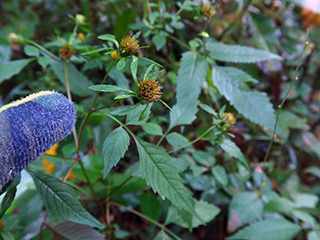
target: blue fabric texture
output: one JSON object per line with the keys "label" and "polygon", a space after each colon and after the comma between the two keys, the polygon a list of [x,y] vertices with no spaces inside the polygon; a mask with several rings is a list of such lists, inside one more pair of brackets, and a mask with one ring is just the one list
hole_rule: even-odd
{"label": "blue fabric texture", "polygon": [[63,139],[71,133],[76,120],[76,112],[71,102],[61,94],[53,92],[49,94],[41,96],[18,106],[11,107],[0,113],[0,189],[17,175],[30,163],[43,153],[48,150],[56,143]]}

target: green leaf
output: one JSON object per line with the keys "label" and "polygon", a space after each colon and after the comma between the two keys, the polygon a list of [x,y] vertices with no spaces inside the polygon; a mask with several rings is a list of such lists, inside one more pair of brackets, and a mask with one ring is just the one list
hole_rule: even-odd
{"label": "green leaf", "polygon": [[11,61],[0,65],[0,83],[1,83],[5,80],[9,79],[13,76],[19,73],[20,73],[21,70],[32,61],[35,59],[31,58],[29,59],[24,59]]}
{"label": "green leaf", "polygon": [[37,192],[39,193],[47,211],[53,216],[61,222],[64,221],[70,221],[95,227],[100,228],[105,227],[93,217],[82,207],[80,203],[77,199],[74,189],[65,183],[58,179],[54,177],[44,174],[37,172],[31,171],[29,168],[27,171],[32,177],[36,186]]}
{"label": "green leaf", "polygon": [[62,223],[48,224],[46,223],[45,225],[51,232],[53,236],[53,239],[61,239],[86,240],[90,239],[99,240],[104,240],[105,236],[97,231],[91,227],[86,225],[70,222],[64,222]]}
{"label": "green leaf", "polygon": [[181,147],[186,146],[186,148],[192,148],[192,146],[190,144],[189,140],[182,135],[176,132],[172,132],[166,136],[167,141],[172,145],[173,149],[176,149]]}
{"label": "green leaf", "polygon": [[220,94],[224,95],[227,100],[235,107],[238,112],[242,114],[251,121],[267,128],[273,130],[275,123],[275,119],[274,110],[272,105],[266,93],[263,92],[253,91],[246,92],[241,90],[239,84],[223,72],[220,72],[219,68],[214,67],[212,70],[212,79],[215,86],[219,89]]}
{"label": "green leaf", "polygon": [[5,231],[0,229],[0,238],[1,236],[3,240],[15,240],[13,236],[9,233],[11,232],[5,232]]}
{"label": "green leaf", "polygon": [[146,123],[142,125],[143,130],[149,134],[153,135],[157,135],[162,136],[163,134],[161,126],[157,125],[159,124],[151,123]]}
{"label": "green leaf", "polygon": [[320,240],[320,231],[318,230],[316,231],[310,231],[308,234],[308,240]]}
{"label": "green leaf", "polygon": [[0,219],[2,218],[4,214],[8,209],[11,205],[15,197],[17,189],[15,185],[14,187],[11,187],[6,193],[3,199],[2,200],[0,210]]}
{"label": "green leaf", "polygon": [[253,192],[242,192],[233,196],[231,203],[229,207],[229,211],[228,230],[231,232],[245,224],[252,222],[261,217],[263,213],[263,203],[259,196]]}
{"label": "green leaf", "polygon": [[138,107],[138,105],[128,105],[130,106],[126,106],[114,107],[106,109],[108,113],[113,114],[111,115],[122,116],[126,115],[134,109]]}
{"label": "green leaf", "polygon": [[103,150],[102,154],[104,165],[103,174],[103,178],[105,178],[106,177],[113,166],[116,166],[120,159],[124,157],[124,155],[127,150],[130,143],[130,140],[128,135],[126,131],[120,126],[112,131],[108,136],[104,142],[103,145]]}
{"label": "green leaf", "polygon": [[152,106],[152,103],[150,103],[148,108],[146,112],[146,117],[142,119],[140,119],[141,113],[145,110],[146,106],[147,105],[142,105],[142,104],[137,107],[133,110],[129,112],[127,116],[126,123],[128,125],[141,125],[145,123],[149,118],[149,116],[151,112],[150,110]]}
{"label": "green leaf", "polygon": [[316,177],[320,179],[320,168],[316,166],[311,166],[313,167],[310,167],[306,169],[305,168],[305,172],[311,174]]}
{"label": "green leaf", "polygon": [[[115,68],[112,68],[110,72],[109,73],[110,78],[111,78],[116,82],[117,86],[125,89],[129,89],[128,79],[125,77],[124,73],[120,71]],[[107,68],[108,68],[107,66],[106,70],[107,72]]]}
{"label": "green leaf", "polygon": [[40,53],[39,49],[31,45],[25,45],[24,48],[24,53],[28,56],[33,57],[37,57],[41,54]]}
{"label": "green leaf", "polygon": [[258,83],[259,81],[255,79],[250,75],[240,69],[234,67],[216,66],[215,65],[215,69],[216,69],[227,78],[234,81],[241,82],[249,82]]}
{"label": "green leaf", "polygon": [[198,102],[198,98],[200,94],[203,83],[207,74],[208,64],[204,57],[199,55],[195,52],[185,52],[182,56],[179,66],[178,74],[177,79],[177,95],[176,93],[177,104],[173,108],[173,112],[170,112],[170,123],[169,130],[178,125],[184,125],[191,124],[196,117],[197,108]]}
{"label": "green leaf", "polygon": [[228,45],[221,43],[215,42],[209,41],[206,46],[207,48],[210,52],[210,57],[214,59],[215,60],[231,62],[251,63],[264,61],[274,59],[281,60],[283,59],[279,56],[270,52],[250,47],[235,45]]}
{"label": "green leaf", "polygon": [[268,219],[263,221],[257,222],[245,228],[234,235],[226,239],[235,239],[240,240],[238,239],[255,240],[269,240],[273,239],[282,240],[289,240],[293,238],[297,233],[301,231],[301,227],[298,225],[292,223],[287,220],[283,219]]}
{"label": "green leaf", "polygon": [[131,8],[124,8],[121,15],[117,17],[116,23],[115,23],[113,28],[115,37],[119,40],[120,39],[122,38],[130,31],[129,26],[131,24],[135,22],[137,14],[138,14],[138,9],[133,7],[134,8],[129,7]]}
{"label": "green leaf", "polygon": [[[211,221],[220,213],[220,209],[214,205],[206,202],[200,201],[196,201],[195,206],[195,210],[193,214],[192,223],[192,227],[195,228],[201,225],[203,225]],[[188,227],[181,217],[177,217],[170,222],[172,222],[186,228]],[[172,214],[179,215],[176,213],[170,213]],[[168,223],[166,219],[166,223],[167,225],[170,221]],[[198,217],[196,216],[200,216],[200,220]]]}
{"label": "green leaf", "polygon": [[[76,67],[72,64],[70,63],[66,63],[66,66],[70,89],[72,93],[73,93],[80,97],[93,96],[95,93],[90,90],[89,87],[93,85],[94,85],[84,74],[78,71]],[[51,60],[50,65],[51,68],[54,73],[58,78],[63,85],[65,86],[65,80],[63,63],[53,60]]]}
{"label": "green leaf", "polygon": [[214,109],[207,105],[202,103],[199,103],[199,106],[204,110],[210,114],[211,114],[216,117],[218,117],[218,115],[216,111]]}
{"label": "green leaf", "polygon": [[227,175],[224,167],[218,165],[218,166],[213,167],[212,169],[212,173],[216,180],[223,186],[227,186],[228,182],[228,177]]}
{"label": "green leaf", "polygon": [[172,240],[172,239],[165,231],[161,230],[156,236],[153,240]]}
{"label": "green leaf", "polygon": [[165,150],[157,146],[153,145],[135,137],[135,142],[136,142],[139,154],[141,167],[142,172],[147,182],[152,188],[156,192],[164,199],[165,197],[169,199],[173,204],[180,208],[184,209],[189,212],[193,214],[194,208],[194,201],[191,195],[190,190],[186,188],[183,184],[183,182],[174,166],[171,161],[171,157],[167,154]]}
{"label": "green leaf", "polygon": [[133,91],[126,89],[121,88],[113,85],[96,85],[89,87],[91,90],[105,92],[111,92],[124,91],[128,92],[133,93]]}
{"label": "green leaf", "polygon": [[281,213],[290,213],[293,209],[293,203],[287,199],[286,198],[278,197],[274,199],[265,204],[264,208],[264,212],[267,213],[276,213],[274,212]]}
{"label": "green leaf", "polygon": [[151,71],[152,69],[155,65],[153,64],[151,64],[147,69],[144,75],[143,79],[146,79],[148,75]]}
{"label": "green leaf", "polygon": [[42,68],[46,68],[46,67],[50,62],[50,58],[48,57],[38,57],[37,60],[38,64],[42,66]]}
{"label": "green leaf", "polygon": [[119,95],[114,98],[115,100],[128,98],[132,97],[136,97],[136,93],[132,93],[132,94],[123,95]]}
{"label": "green leaf", "polygon": [[118,62],[116,66],[116,69],[119,71],[123,69],[125,67],[126,63],[126,59],[125,58],[121,58]]}
{"label": "green leaf", "polygon": [[157,31],[155,35],[152,37],[152,41],[155,45],[156,46],[156,50],[159,51],[162,47],[166,45],[166,41],[167,39],[168,33],[164,31]]}
{"label": "green leaf", "polygon": [[133,59],[131,63],[130,68],[133,78],[136,83],[138,82],[137,79],[137,72],[138,62],[138,58],[134,56],[132,56]]}
{"label": "green leaf", "polygon": [[219,146],[227,153],[241,161],[242,164],[243,162],[243,165],[249,169],[250,169],[247,159],[245,158],[240,149],[235,143],[228,139],[224,139],[223,143]]}
{"label": "green leaf", "polygon": [[100,52],[106,50],[113,50],[112,53],[114,50],[114,49],[107,47],[102,47],[104,48],[100,48],[86,52],[81,54],[82,55],[87,55]]}
{"label": "green leaf", "polygon": [[103,40],[105,40],[113,42],[116,46],[118,48],[119,48],[119,44],[116,39],[114,35],[108,34],[102,34],[104,35],[100,35],[96,38]]}
{"label": "green leaf", "polygon": [[145,193],[141,196],[140,203],[140,208],[143,214],[144,214],[154,220],[157,221],[159,220],[161,212],[161,207],[159,202],[157,198],[154,194],[149,193]]}
{"label": "green leaf", "polygon": [[141,59],[149,62],[161,68],[164,67],[162,65],[150,59],[142,57],[138,57],[138,59]]}

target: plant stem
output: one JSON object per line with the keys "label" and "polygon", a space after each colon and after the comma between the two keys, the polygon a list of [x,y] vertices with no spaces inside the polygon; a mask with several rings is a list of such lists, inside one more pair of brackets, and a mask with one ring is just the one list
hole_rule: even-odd
{"label": "plant stem", "polygon": [[176,42],[181,45],[188,49],[190,51],[194,51],[190,48],[192,47],[190,47],[186,44],[178,39],[171,35],[168,35],[168,37]]}
{"label": "plant stem", "polygon": [[125,206],[115,202],[110,201],[109,204],[125,209],[128,211],[133,213],[149,221],[161,228],[162,230],[167,232],[168,233],[173,237],[178,240],[182,240],[182,239],[170,230],[163,225],[156,221],[141,213],[133,209],[131,209]]}
{"label": "plant stem", "polygon": [[110,193],[105,197],[108,198],[112,195],[123,186],[130,180],[134,177],[132,176],[129,177],[118,186]]}
{"label": "plant stem", "polygon": [[57,56],[52,53],[39,44],[31,40],[27,40],[27,43],[31,44],[35,46],[40,49],[40,50],[44,52],[54,59],[58,61],[62,60]]}
{"label": "plant stem", "polygon": [[157,144],[158,147],[160,144],[170,131],[172,129],[168,128],[166,132],[162,135]]}
{"label": "plant stem", "polygon": [[185,145],[178,148],[172,150],[167,153],[169,154],[173,152],[177,151],[186,147],[193,144],[198,141],[200,140],[211,131],[212,131],[212,129],[217,125],[213,125],[200,136],[191,142]]}
{"label": "plant stem", "polygon": [[[307,40],[308,40],[309,31],[307,31],[306,40],[304,47],[294,74],[294,78],[285,96],[282,101],[278,106],[278,111],[277,113],[275,125],[273,131],[271,140],[268,147],[267,152],[264,158],[262,170],[262,175],[261,184],[263,181],[263,180],[265,172],[265,166],[267,162],[274,139],[276,135],[276,132],[278,124],[281,111],[286,100],[288,96],[288,95],[295,83],[298,79],[298,71],[301,64],[302,59],[306,49],[308,45],[309,44]],[[262,184],[261,185],[262,188]]]}
{"label": "plant stem", "polygon": [[240,18],[247,10],[250,5],[251,5],[252,1],[253,0],[248,0],[248,1],[244,7],[243,7],[241,11],[227,27],[227,28],[224,29],[222,33],[218,38],[218,40],[223,40],[223,39],[226,34],[236,23]]}

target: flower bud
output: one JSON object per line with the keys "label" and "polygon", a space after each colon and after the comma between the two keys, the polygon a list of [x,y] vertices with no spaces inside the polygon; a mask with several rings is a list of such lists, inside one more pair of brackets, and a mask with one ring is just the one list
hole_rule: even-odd
{"label": "flower bud", "polygon": [[147,78],[142,82],[141,80],[139,85],[138,83],[138,96],[139,96],[143,99],[149,102],[156,101],[157,101],[161,98],[162,94],[161,90],[162,88],[159,82],[155,80],[147,79]]}
{"label": "flower bud", "polygon": [[84,16],[80,14],[76,14],[75,19],[76,17],[76,23],[80,24],[80,25],[84,24],[86,19],[85,16]]}
{"label": "flower bud", "polygon": [[206,6],[203,6],[202,11],[201,9],[202,14],[208,18],[208,19],[212,17],[214,14],[215,13],[212,6],[208,5],[204,5]]}
{"label": "flower bud", "polygon": [[227,131],[231,130],[235,123],[236,123],[236,119],[234,117],[232,113],[224,113],[222,119],[224,122],[225,123],[222,128],[223,131]]}
{"label": "flower bud", "polygon": [[85,37],[83,33],[78,33],[77,37],[81,40],[84,41],[85,39]]}
{"label": "flower bud", "polygon": [[23,43],[24,39],[23,37],[14,33],[10,33],[8,37],[8,40],[10,44],[16,44]]}
{"label": "flower bud", "polygon": [[116,51],[115,51],[111,53],[111,58],[116,59],[118,58],[118,55]]}

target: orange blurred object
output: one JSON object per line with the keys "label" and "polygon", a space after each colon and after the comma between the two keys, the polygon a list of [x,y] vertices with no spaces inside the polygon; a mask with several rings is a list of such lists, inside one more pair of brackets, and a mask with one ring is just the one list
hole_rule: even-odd
{"label": "orange blurred object", "polygon": [[310,28],[318,26],[320,26],[320,14],[315,13],[312,11],[306,8],[303,8],[300,13],[302,20],[303,18],[303,23],[305,27],[306,28]]}

